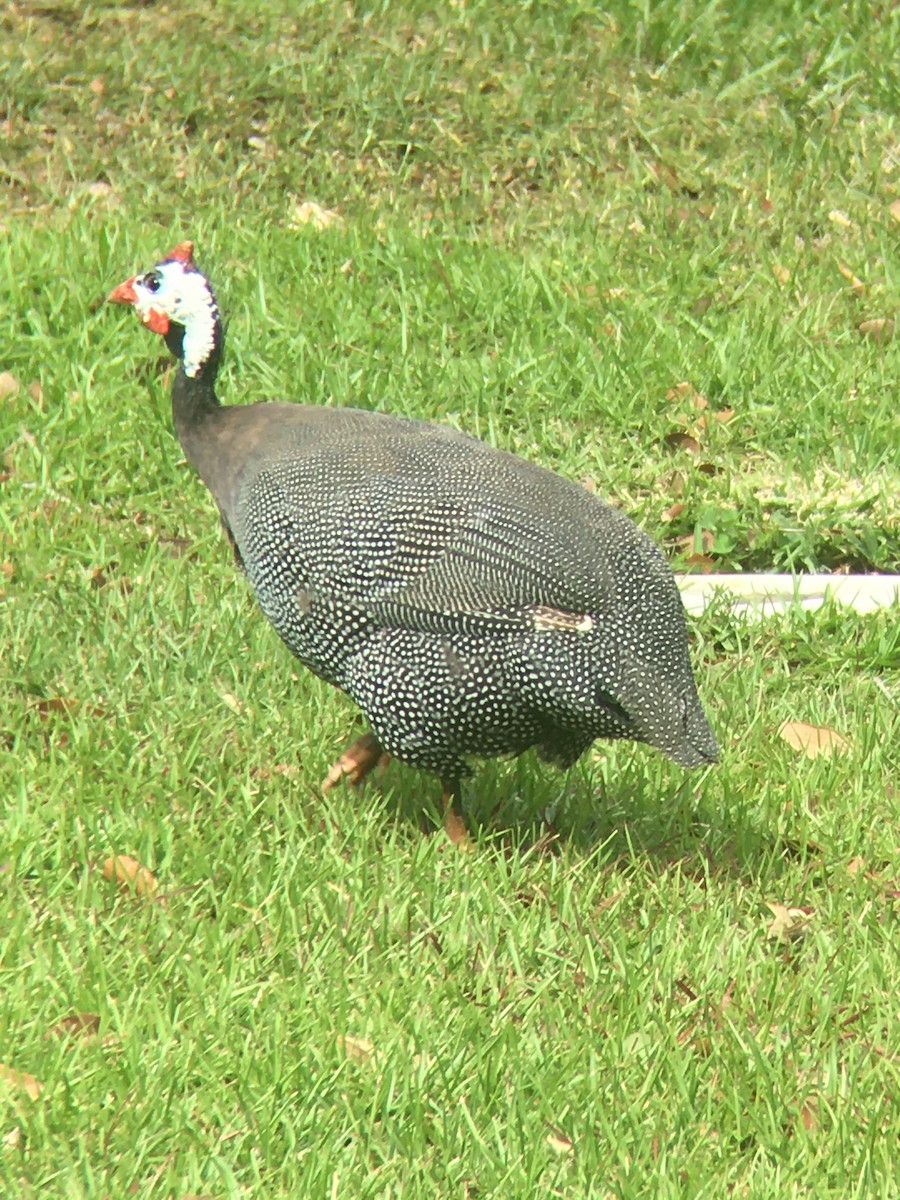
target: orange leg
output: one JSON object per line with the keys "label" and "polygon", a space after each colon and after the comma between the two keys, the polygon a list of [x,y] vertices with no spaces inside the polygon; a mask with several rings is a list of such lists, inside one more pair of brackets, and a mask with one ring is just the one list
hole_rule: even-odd
{"label": "orange leg", "polygon": [[383,751],[371,732],[360,737],[353,742],[331,768],[322,783],[322,792],[326,793],[346,778],[354,786],[359,786],[375,768],[389,761],[389,756]]}
{"label": "orange leg", "polygon": [[450,781],[442,780],[442,800],[444,811],[444,829],[451,843],[460,850],[467,851],[473,849],[462,813],[460,783],[458,779]]}

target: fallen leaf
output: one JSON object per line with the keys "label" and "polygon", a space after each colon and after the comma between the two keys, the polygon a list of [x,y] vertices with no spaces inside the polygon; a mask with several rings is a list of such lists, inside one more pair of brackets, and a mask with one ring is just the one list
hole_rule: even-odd
{"label": "fallen leaf", "polygon": [[851,876],[855,876],[865,869],[865,861],[861,858],[853,858],[847,865],[847,871]]}
{"label": "fallen leaf", "polygon": [[689,381],[681,381],[668,390],[665,397],[670,401],[688,398],[696,409],[704,410],[708,407],[708,403],[705,397],[697,391]]}
{"label": "fallen leaf", "polygon": [[772,273],[779,285],[786,286],[789,282],[791,278],[791,274],[790,270],[777,262],[772,265]]}
{"label": "fallen leaf", "polygon": [[885,344],[892,339],[894,332],[894,320],[890,318],[873,318],[859,323],[858,330],[862,335],[879,344]]}
{"label": "fallen leaf", "polygon": [[126,855],[116,855],[105,859],[102,868],[102,874],[106,880],[115,882],[125,889],[139,896],[153,897],[158,890],[158,882],[151,871],[134,858]]}
{"label": "fallen leaf", "polygon": [[560,1130],[553,1126],[548,1126],[549,1132],[546,1136],[546,1143],[549,1149],[558,1154],[567,1156],[574,1154],[574,1146],[571,1140]]}
{"label": "fallen leaf", "polygon": [[0,372],[0,400],[15,395],[20,389],[20,384],[18,379],[9,371]]}
{"label": "fallen leaf", "polygon": [[372,1042],[367,1039],[355,1037],[351,1035],[339,1035],[337,1039],[338,1049],[349,1058],[358,1062],[367,1062],[375,1053],[375,1048]]}
{"label": "fallen leaf", "polygon": [[714,572],[718,565],[715,560],[705,554],[692,553],[683,560],[683,565],[688,568],[701,574],[710,574]]}
{"label": "fallen leaf", "polygon": [[81,707],[81,701],[71,697],[52,697],[36,701],[34,705],[41,717],[46,718],[51,712],[67,713],[74,713]]}
{"label": "fallen leaf", "polygon": [[31,1074],[0,1063],[0,1086],[6,1085],[8,1089],[26,1093],[31,1099],[36,1100],[45,1086]]}
{"label": "fallen leaf", "polygon": [[105,84],[102,78],[96,77],[89,82],[88,86],[90,91],[97,96],[102,96],[105,90]]}
{"label": "fallen leaf", "polygon": [[820,756],[832,757],[836,754],[846,752],[850,747],[850,741],[837,731],[829,727],[813,725],[798,721],[786,721],[778,730],[778,735],[794,749],[804,753],[811,759]]}
{"label": "fallen leaf", "polygon": [[692,454],[697,453],[700,448],[700,444],[698,440],[690,434],[680,431],[673,431],[665,436],[664,441],[670,448],[675,450],[680,449]]}
{"label": "fallen leaf", "polygon": [[811,1132],[819,1127],[817,1103],[815,1099],[809,1099],[801,1106],[799,1115],[802,1125],[807,1132]]}
{"label": "fallen leaf", "polygon": [[715,540],[715,534],[710,530],[700,530],[700,544],[698,548],[696,534],[692,533],[676,539],[676,544],[680,546],[687,551],[692,551],[696,554],[702,553],[707,554],[711,553]]}
{"label": "fallen leaf", "polygon": [[313,201],[306,201],[295,204],[290,214],[288,223],[290,228],[297,228],[301,226],[311,224],[318,230],[324,230],[330,226],[342,223],[342,219],[337,212],[325,208]]}
{"label": "fallen leaf", "polygon": [[2,574],[5,579],[10,580],[15,576],[15,566],[13,562],[9,560],[4,560],[0,565],[0,574]]}
{"label": "fallen leaf", "polygon": [[46,1035],[60,1037],[81,1036],[88,1037],[96,1035],[99,1031],[100,1019],[98,1014],[77,1012],[66,1016],[46,1031]]}
{"label": "fallen leaf", "polygon": [[803,934],[809,925],[814,915],[814,910],[808,906],[798,907],[787,906],[779,902],[764,901],[774,916],[767,930],[768,939],[783,941],[794,941]]}
{"label": "fallen leaf", "polygon": [[686,505],[681,502],[676,502],[669,507],[662,515],[662,521],[669,521],[673,520],[685,510]]}
{"label": "fallen leaf", "polygon": [[3,1135],[2,1140],[3,1147],[7,1149],[16,1149],[20,1147],[22,1143],[22,1132],[20,1126],[14,1126]]}
{"label": "fallen leaf", "polygon": [[74,714],[82,710],[85,715],[101,718],[107,715],[106,710],[96,705],[87,705],[77,698],[71,697],[51,697],[37,700],[33,706],[42,718],[46,720],[51,713]]}
{"label": "fallen leaf", "polygon": [[858,296],[863,296],[865,289],[865,285],[854,273],[847,265],[840,261],[837,261],[837,267],[841,274],[849,283],[852,291]]}

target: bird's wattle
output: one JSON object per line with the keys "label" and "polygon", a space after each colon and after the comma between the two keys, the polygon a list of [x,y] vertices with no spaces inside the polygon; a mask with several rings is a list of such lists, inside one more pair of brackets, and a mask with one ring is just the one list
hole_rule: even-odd
{"label": "bird's wattle", "polygon": [[164,336],[169,333],[170,325],[169,319],[166,314],[150,308],[142,318],[142,323],[153,332],[159,335]]}

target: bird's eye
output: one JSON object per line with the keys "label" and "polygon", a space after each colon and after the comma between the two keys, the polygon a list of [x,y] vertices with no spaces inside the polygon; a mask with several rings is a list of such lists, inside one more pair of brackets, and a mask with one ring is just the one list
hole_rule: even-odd
{"label": "bird's eye", "polygon": [[150,292],[155,293],[159,290],[162,279],[160,272],[154,269],[145,273],[141,281],[142,285]]}

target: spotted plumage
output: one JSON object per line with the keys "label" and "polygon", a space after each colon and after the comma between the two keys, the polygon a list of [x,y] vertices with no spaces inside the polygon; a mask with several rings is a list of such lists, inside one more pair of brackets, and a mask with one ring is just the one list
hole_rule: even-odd
{"label": "spotted plumage", "polygon": [[110,298],[133,304],[146,325],[162,334],[181,365],[173,386],[173,422],[186,453],[213,494],[260,606],[286,644],[311,670],[349,694],[366,714],[379,747],[406,762],[434,772],[449,786],[465,773],[472,758],[519,753],[533,745],[546,758],[567,766],[597,738],[628,738],[648,743],[688,768],[717,759],[717,746],[699,701],[689,658],[684,611],[671,571],[659,550],[628,518],[584,489],[540,467],[445,427],[363,411],[277,403],[220,407],[213,388],[222,342],[219,312],[210,287],[184,243],[155,268],[117,287]]}

